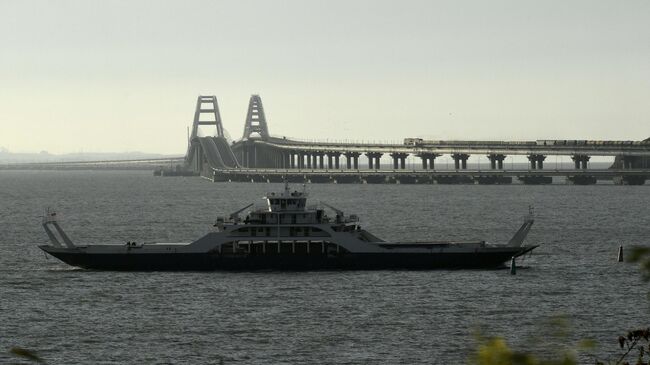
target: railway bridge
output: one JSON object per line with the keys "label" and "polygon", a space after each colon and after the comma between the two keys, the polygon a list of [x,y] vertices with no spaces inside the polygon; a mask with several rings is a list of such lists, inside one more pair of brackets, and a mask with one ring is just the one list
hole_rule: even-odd
{"label": "railway bridge", "polygon": [[[564,176],[568,182],[576,184],[594,184],[599,180],[611,180],[619,184],[642,185],[650,174],[650,139],[631,141],[557,140],[515,141],[463,141],[425,140],[417,138],[405,138],[403,143],[369,143],[304,141],[270,135],[260,95],[251,95],[242,137],[235,141],[229,141],[225,135],[216,96],[198,96],[185,164],[195,173],[215,181],[281,181],[285,179],[300,182],[362,183],[459,183],[504,184],[512,183],[514,178],[525,184],[545,184],[553,182],[553,176]],[[549,169],[544,165],[548,156],[569,156],[574,164],[570,169]],[[615,162],[608,168],[593,168],[589,160],[595,156],[610,156]],[[507,169],[504,161],[513,156],[525,156],[528,166]],[[469,158],[476,155],[485,157],[489,162],[487,168],[470,168],[467,163]],[[214,136],[203,137],[197,132],[200,126],[213,126],[216,131]],[[439,166],[435,160],[444,155],[453,159],[453,167]],[[406,164],[407,158],[418,161],[416,166]]]}

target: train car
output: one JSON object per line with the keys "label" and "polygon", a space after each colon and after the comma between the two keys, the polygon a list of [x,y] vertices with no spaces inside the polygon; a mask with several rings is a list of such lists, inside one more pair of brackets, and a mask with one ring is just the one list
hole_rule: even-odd
{"label": "train car", "polygon": [[557,141],[555,140],[537,140],[536,143],[536,145],[541,146],[553,146],[555,145]]}
{"label": "train car", "polygon": [[415,146],[420,145],[423,143],[423,139],[421,138],[405,138],[404,141],[404,145],[410,145]]}

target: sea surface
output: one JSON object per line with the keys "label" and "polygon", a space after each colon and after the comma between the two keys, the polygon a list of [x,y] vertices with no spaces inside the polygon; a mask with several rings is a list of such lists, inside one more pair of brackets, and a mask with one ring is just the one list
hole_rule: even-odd
{"label": "sea surface", "polygon": [[40,223],[45,208],[56,209],[68,234],[77,243],[122,243],[128,241],[188,242],[211,230],[214,220],[261,198],[265,192],[280,189],[280,184],[214,183],[198,178],[159,178],[146,171],[0,171],[0,364],[16,360],[7,353],[13,345],[33,349],[50,364],[201,364],[205,363],[252,364],[465,364],[477,346],[476,335],[503,337],[517,349],[551,350],[575,347],[581,339],[595,339],[596,347],[577,353],[582,364],[615,359],[619,352],[616,337],[633,328],[650,325],[650,285],[642,280],[637,265],[616,262],[618,246],[650,245],[650,186],[597,186],[361,185],[308,184],[312,200],[323,200],[349,213],[359,214],[362,226],[383,239],[410,240],[431,238],[479,239],[505,243],[517,229],[532,204],[538,217],[526,242],[541,246],[520,263],[516,276],[507,270],[266,272],[240,273],[212,272],[118,272],[90,271],[71,268],[40,251],[37,246],[48,241]]}

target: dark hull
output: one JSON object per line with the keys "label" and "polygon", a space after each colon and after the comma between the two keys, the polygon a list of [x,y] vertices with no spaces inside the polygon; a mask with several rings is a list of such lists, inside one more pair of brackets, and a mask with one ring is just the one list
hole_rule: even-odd
{"label": "dark hull", "polygon": [[513,257],[523,254],[527,248],[515,248],[506,252],[460,253],[393,253],[359,254],[347,253],[343,255],[305,255],[287,254],[265,255],[225,255],[201,253],[193,254],[170,253],[166,254],[90,254],[78,252],[48,252],[68,265],[89,269],[135,271],[202,271],[215,270],[238,271],[272,270],[293,271],[320,270],[379,270],[396,269],[419,270],[450,269],[493,269],[501,267]]}

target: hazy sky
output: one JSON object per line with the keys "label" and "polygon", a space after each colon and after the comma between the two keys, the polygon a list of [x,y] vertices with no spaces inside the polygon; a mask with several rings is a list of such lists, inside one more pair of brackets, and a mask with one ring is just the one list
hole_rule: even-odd
{"label": "hazy sky", "polygon": [[497,1],[304,1],[87,1],[52,1],[0,0],[0,146],[15,152],[108,152],[137,151],[184,154],[186,129],[192,120],[197,95],[217,95],[225,127],[233,138],[241,138],[249,95],[255,93],[262,95],[271,134],[320,139],[400,140],[405,137],[452,139],[642,139],[650,136],[650,1]]}

